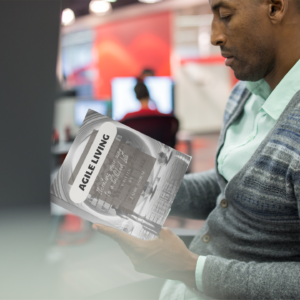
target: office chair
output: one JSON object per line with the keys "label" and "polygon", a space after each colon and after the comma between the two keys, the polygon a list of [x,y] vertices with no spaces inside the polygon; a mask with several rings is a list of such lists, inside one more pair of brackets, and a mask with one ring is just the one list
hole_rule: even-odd
{"label": "office chair", "polygon": [[173,116],[167,116],[150,116],[136,117],[124,120],[121,123],[146,135],[165,144],[166,145],[174,148],[176,143],[176,134],[179,128],[179,122],[177,118]]}

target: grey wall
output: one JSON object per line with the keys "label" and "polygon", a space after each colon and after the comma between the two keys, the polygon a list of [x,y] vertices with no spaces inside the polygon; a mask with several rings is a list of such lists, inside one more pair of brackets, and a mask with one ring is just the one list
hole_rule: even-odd
{"label": "grey wall", "polygon": [[46,262],[46,257],[50,234],[50,206],[49,202],[50,174],[50,138],[52,129],[53,109],[56,81],[55,75],[60,21],[60,1],[54,0],[27,0],[23,1],[13,0],[0,0],[0,7],[0,234],[1,238],[0,273],[0,299],[54,299],[57,291],[57,281],[56,268]]}
{"label": "grey wall", "polygon": [[55,98],[55,78],[60,20],[61,3],[57,0],[30,1],[20,1],[0,0],[0,7],[0,131],[0,184],[1,188],[0,199],[0,207],[7,206],[41,204],[49,203],[50,167],[50,139],[52,128],[53,103]]}

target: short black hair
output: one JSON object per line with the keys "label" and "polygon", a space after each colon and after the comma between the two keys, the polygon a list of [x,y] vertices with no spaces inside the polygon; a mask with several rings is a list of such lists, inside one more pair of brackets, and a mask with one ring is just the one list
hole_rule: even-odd
{"label": "short black hair", "polygon": [[134,91],[136,95],[136,98],[139,100],[146,98],[149,98],[150,97],[148,89],[144,83],[142,82],[138,82],[134,88]]}
{"label": "short black hair", "polygon": [[142,75],[155,76],[155,71],[153,69],[147,68],[142,71]]}

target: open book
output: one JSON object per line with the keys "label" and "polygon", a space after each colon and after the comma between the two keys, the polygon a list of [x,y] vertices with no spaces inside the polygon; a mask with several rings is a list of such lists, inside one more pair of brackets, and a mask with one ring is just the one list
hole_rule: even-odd
{"label": "open book", "polygon": [[89,221],[114,227],[138,238],[146,240],[152,239],[157,236],[167,217],[184,175],[191,161],[191,157],[177,151],[120,123],[98,113],[93,110],[89,110],[73,144],[51,187],[51,201],[56,204]]}

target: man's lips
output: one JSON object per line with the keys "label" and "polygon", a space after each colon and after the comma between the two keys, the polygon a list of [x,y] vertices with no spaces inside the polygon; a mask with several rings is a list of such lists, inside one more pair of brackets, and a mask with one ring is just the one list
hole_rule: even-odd
{"label": "man's lips", "polygon": [[225,64],[226,66],[230,66],[232,63],[234,59],[234,57],[228,57],[227,59],[226,57]]}
{"label": "man's lips", "polygon": [[225,59],[226,57],[225,64],[226,66],[230,66],[232,63],[234,59],[234,57],[232,55],[224,53],[222,53],[222,55]]}

